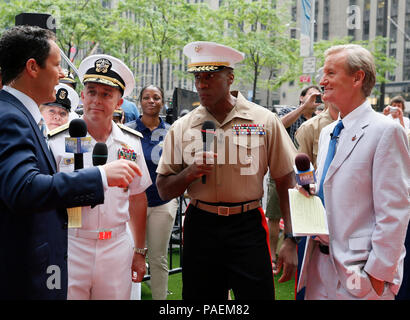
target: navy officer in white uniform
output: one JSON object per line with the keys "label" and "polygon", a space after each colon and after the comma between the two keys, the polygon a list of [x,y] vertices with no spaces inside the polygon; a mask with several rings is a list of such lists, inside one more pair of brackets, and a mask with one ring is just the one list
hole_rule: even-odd
{"label": "navy officer in white uniform", "polygon": [[[98,142],[104,142],[108,148],[108,163],[122,157],[134,161],[141,167],[142,177],[135,178],[128,188],[108,188],[105,192],[105,204],[92,207],[82,207],[81,220],[81,228],[70,228],[68,244],[68,299],[130,299],[132,281],[141,282],[145,273],[145,232],[147,201],[145,191],[152,183],[145,163],[140,140],[142,136],[139,132],[112,121],[113,112],[123,101],[122,97],[131,93],[135,85],[133,74],[123,62],[111,56],[105,55],[92,55],[83,60],[79,67],[80,78],[84,84],[81,96],[84,106],[84,114],[83,118],[87,125],[88,134],[91,138],[92,148]],[[68,135],[69,123],[50,132],[50,145],[56,160],[58,171],[74,171],[73,153],[65,153],[65,139]],[[84,153],[84,167],[92,167],[92,153]],[[127,222],[132,235],[132,240],[127,230]]]}

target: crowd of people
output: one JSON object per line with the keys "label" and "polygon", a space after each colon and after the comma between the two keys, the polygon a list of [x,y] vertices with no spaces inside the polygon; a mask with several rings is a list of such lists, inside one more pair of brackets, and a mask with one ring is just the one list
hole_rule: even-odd
{"label": "crowd of people", "polygon": [[[83,86],[78,95],[74,76],[61,68],[61,58],[54,33],[38,27],[16,26],[3,33],[0,40],[1,85],[0,96],[0,251],[0,299],[130,299],[132,282],[141,282],[146,272],[146,261],[150,267],[152,299],[167,300],[168,282],[168,246],[176,214],[176,198],[186,193],[190,201],[185,213],[183,240],[182,293],[184,300],[228,299],[230,290],[238,300],[275,300],[274,274],[282,273],[279,282],[297,279],[298,299],[410,299],[409,276],[409,245],[408,226],[410,214],[409,190],[410,170],[409,144],[410,140],[409,118],[405,116],[405,99],[395,96],[381,114],[374,111],[367,99],[375,84],[376,72],[372,53],[358,45],[335,46],[325,51],[325,62],[318,86],[308,86],[301,91],[299,107],[282,109],[278,115],[246,99],[240,92],[231,90],[235,77],[234,69],[244,58],[244,54],[230,47],[213,42],[199,41],[188,43],[182,51],[190,61],[186,71],[192,74],[201,104],[170,125],[160,117],[165,102],[164,91],[153,84],[140,89],[138,103],[142,112],[126,99],[136,86],[133,72],[120,59],[105,54],[89,55],[79,64],[78,77]],[[299,238],[293,235],[288,191],[294,187],[306,197],[318,196],[325,207],[329,234]],[[297,153],[306,153],[316,171],[317,182],[309,192],[296,183],[294,168]],[[68,152],[67,143],[73,137],[74,123],[84,123],[84,136],[89,148],[79,169],[76,153]],[[102,143],[107,147],[106,164],[95,165],[92,150]],[[269,179],[266,213],[262,207],[263,181],[268,173]],[[283,222],[283,240],[278,243],[280,218]],[[58,277],[50,272],[49,266],[58,267]],[[75,113],[81,96],[82,115]]]}

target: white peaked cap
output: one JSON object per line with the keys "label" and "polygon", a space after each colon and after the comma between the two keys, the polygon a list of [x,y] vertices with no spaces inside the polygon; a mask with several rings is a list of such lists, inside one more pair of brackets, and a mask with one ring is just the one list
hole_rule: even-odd
{"label": "white peaked cap", "polygon": [[187,72],[212,72],[219,71],[226,67],[234,68],[236,63],[240,62],[245,58],[245,54],[227,46],[213,42],[198,41],[187,44],[182,51],[190,60]]}

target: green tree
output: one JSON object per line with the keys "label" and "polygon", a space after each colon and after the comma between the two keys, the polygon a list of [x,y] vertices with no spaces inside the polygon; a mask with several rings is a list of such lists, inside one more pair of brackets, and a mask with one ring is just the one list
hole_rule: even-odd
{"label": "green tree", "polygon": [[225,33],[225,43],[232,46],[245,53],[246,57],[244,61],[242,70],[238,73],[242,82],[252,83],[253,92],[252,101],[255,101],[256,93],[258,86],[258,81],[262,71],[266,69],[270,71],[272,76],[278,69],[285,70],[281,72],[282,77],[279,79],[271,77],[270,81],[264,83],[265,87],[275,88],[277,86],[291,75],[291,63],[297,60],[297,51],[295,48],[297,41],[290,39],[286,34],[286,23],[290,18],[285,9],[287,2],[285,2],[281,8],[277,7],[276,0],[263,0],[250,2],[246,0],[227,0],[222,2],[220,18],[227,22],[227,27]]}
{"label": "green tree", "polygon": [[[53,15],[57,31],[57,42],[60,47],[67,56],[71,55],[74,60],[78,52],[85,51],[83,55],[87,56],[91,51],[97,47],[99,43],[105,43],[107,39],[111,39],[110,26],[114,23],[110,8],[104,7],[101,0],[78,0],[74,1],[60,0],[35,0],[30,1],[12,0],[0,3],[0,28],[4,30],[14,25],[14,18],[17,14],[24,13],[47,13]],[[71,51],[74,46],[75,50],[73,55]]]}
{"label": "green tree", "polygon": [[[209,9],[206,5],[191,4],[184,0],[154,0],[150,1],[142,0],[120,0],[118,7],[118,16],[119,25],[124,26],[128,25],[133,32],[125,31],[118,36],[124,44],[134,44],[139,57],[148,58],[150,62],[159,65],[160,82],[160,86],[164,88],[164,64],[167,59],[171,63],[182,63],[179,59],[181,51],[184,45],[193,39],[206,34],[206,30],[200,22],[204,22],[204,17]],[[120,31],[124,29],[119,28]]]}

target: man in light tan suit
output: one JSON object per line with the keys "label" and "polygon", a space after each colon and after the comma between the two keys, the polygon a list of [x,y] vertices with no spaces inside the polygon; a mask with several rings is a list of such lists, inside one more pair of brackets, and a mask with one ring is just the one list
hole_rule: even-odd
{"label": "man in light tan suit", "polygon": [[[319,191],[325,204],[329,230],[329,236],[312,237],[308,240],[298,289],[306,285],[306,299],[393,299],[400,286],[403,272],[403,260],[405,255],[404,242],[410,214],[409,205],[409,179],[410,173],[409,144],[404,128],[375,112],[366,98],[370,94],[375,82],[375,67],[373,57],[369,51],[357,45],[335,46],[325,52],[325,59],[324,75],[320,83],[324,88],[323,100],[336,104],[340,111],[340,117],[343,125],[339,135],[334,129],[340,121],[334,122],[322,130],[319,143],[317,178]],[[332,150],[331,137],[337,141],[335,154],[332,161],[328,156],[328,149]],[[330,166],[324,165],[330,162]]]}

